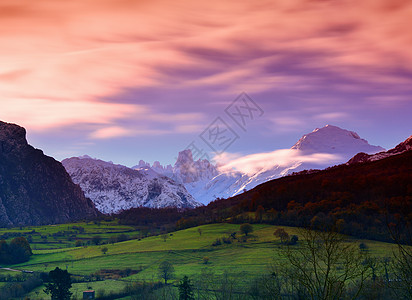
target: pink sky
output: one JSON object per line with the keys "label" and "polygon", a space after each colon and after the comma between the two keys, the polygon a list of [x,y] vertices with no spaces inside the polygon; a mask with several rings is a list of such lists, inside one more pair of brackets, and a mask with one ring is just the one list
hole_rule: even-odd
{"label": "pink sky", "polygon": [[[177,151],[181,150],[203,130],[240,92],[245,91],[265,110],[264,118],[255,124],[253,136],[246,133],[232,151],[250,153],[257,151],[270,151],[287,146],[306,132],[329,123],[357,131],[367,139],[388,148],[410,134],[412,124],[408,115],[412,110],[412,17],[412,3],[406,0],[322,1],[310,0],[244,1],[122,1],[110,0],[54,1],[48,0],[28,1],[0,0],[0,120],[16,123],[27,128],[32,143],[59,159],[74,155],[89,154],[131,165],[142,158],[150,161],[156,159],[172,162]],[[128,151],[117,153],[113,143]]]}

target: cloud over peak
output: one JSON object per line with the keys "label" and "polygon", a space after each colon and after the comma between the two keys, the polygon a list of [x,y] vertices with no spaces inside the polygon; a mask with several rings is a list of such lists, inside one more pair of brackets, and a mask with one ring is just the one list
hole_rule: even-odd
{"label": "cloud over peak", "polygon": [[237,171],[248,174],[250,176],[260,171],[273,168],[274,166],[285,167],[292,166],[298,163],[309,163],[321,167],[325,165],[332,165],[340,161],[342,158],[339,154],[321,153],[317,153],[305,154],[301,151],[296,149],[281,149],[270,152],[252,154],[244,156],[225,153],[215,159],[219,162],[220,170],[224,172]]}

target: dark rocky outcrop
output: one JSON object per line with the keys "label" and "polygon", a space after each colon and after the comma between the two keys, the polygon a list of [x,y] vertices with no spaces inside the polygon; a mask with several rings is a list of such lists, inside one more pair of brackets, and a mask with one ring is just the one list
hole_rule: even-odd
{"label": "dark rocky outcrop", "polygon": [[34,148],[27,143],[25,129],[17,125],[6,123],[0,121],[0,226],[23,225],[38,225],[68,222],[97,216],[98,213],[91,200],[85,197],[83,192],[79,186],[74,184],[62,164],[51,157],[44,155],[42,151]]}

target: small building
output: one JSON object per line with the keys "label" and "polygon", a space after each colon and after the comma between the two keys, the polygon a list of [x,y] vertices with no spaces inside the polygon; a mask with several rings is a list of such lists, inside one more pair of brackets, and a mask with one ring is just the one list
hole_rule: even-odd
{"label": "small building", "polygon": [[93,290],[87,290],[83,292],[83,299],[95,299],[95,291]]}

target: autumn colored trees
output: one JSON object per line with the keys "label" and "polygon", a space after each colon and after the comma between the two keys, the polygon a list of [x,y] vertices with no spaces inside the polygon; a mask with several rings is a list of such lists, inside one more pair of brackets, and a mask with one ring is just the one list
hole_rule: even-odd
{"label": "autumn colored trees", "polygon": [[[303,227],[314,221],[318,223],[329,223],[339,219],[343,220],[342,233],[359,237],[387,241],[393,241],[388,229],[387,223],[399,224],[399,213],[412,211],[412,150],[402,154],[376,161],[352,165],[341,165],[321,171],[302,172],[298,174],[277,179],[262,184],[251,190],[228,199],[222,199],[214,201],[207,206],[185,212],[177,224],[181,229],[208,223],[222,222],[243,223],[266,223],[279,225]],[[400,241],[406,241],[404,233],[399,233]]]}

